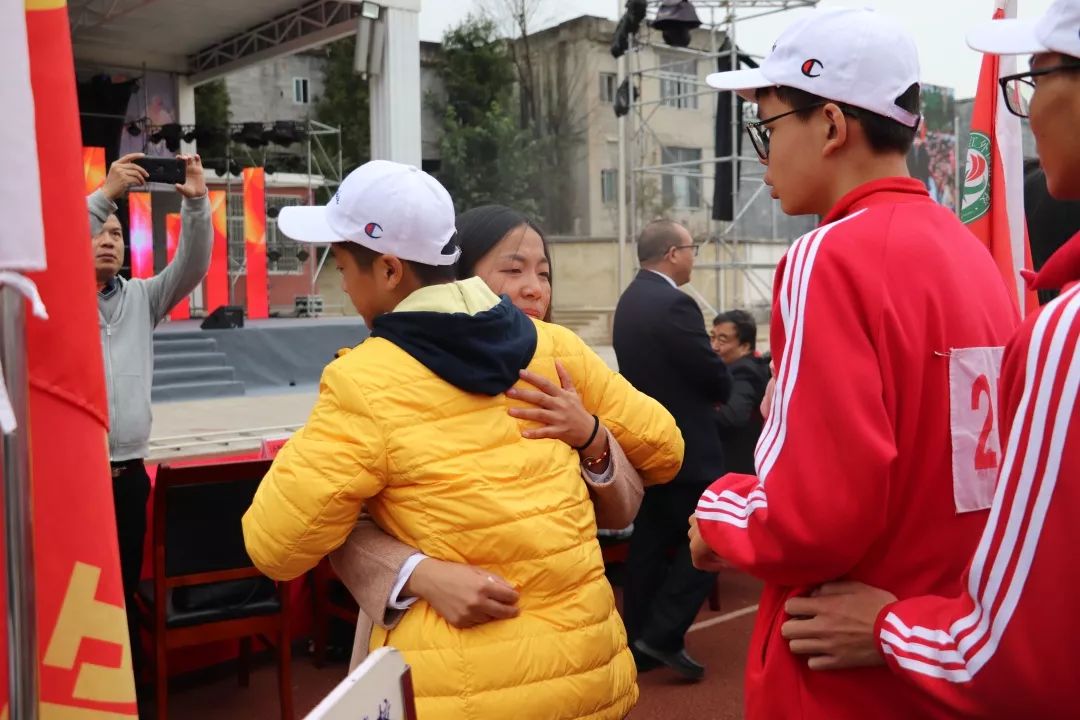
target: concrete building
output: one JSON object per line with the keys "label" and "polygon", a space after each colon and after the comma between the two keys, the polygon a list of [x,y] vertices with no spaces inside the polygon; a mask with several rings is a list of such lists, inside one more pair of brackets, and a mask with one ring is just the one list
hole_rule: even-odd
{"label": "concrete building", "polygon": [[[704,242],[690,290],[706,312],[734,307],[753,307],[767,315],[774,266],[792,239],[814,226],[811,218],[787,218],[761,188],[762,169],[755,158],[742,164],[736,213],[743,213],[735,224],[712,220],[715,164],[692,162],[716,157],[716,113],[719,96],[703,87],[705,78],[718,63],[713,52],[723,45],[723,35],[701,30],[693,32],[690,53],[664,46],[657,36],[643,29],[642,37],[650,42],[627,56],[640,110],[627,124],[628,149],[636,168],[652,168],[673,163],[692,164],[635,173],[629,181],[637,198],[636,228],[659,216],[676,220],[687,226],[698,240]],[[557,313],[612,310],[618,297],[617,266],[618,121],[613,110],[617,91],[617,62],[609,52],[616,24],[603,18],[582,16],[528,37],[528,52],[534,61],[544,122],[554,119],[563,142],[568,143],[559,177],[550,179],[562,189],[561,213],[544,221],[554,233],[555,305]],[[637,255],[632,243],[625,254],[624,283],[631,279]],[[754,155],[747,141],[742,156]],[[715,242],[720,235],[730,242]]]}
{"label": "concrete building", "polygon": [[242,69],[224,77],[230,100],[230,111],[233,122],[289,120],[300,121],[314,117],[314,109],[323,92],[324,69],[326,60],[325,51],[312,51],[278,58]]}
{"label": "concrete building", "polygon": [[[560,320],[602,339],[619,294],[617,263],[618,123],[614,110],[617,65],[609,50],[616,23],[602,18],[583,16],[518,40],[519,49],[527,48],[533,67],[540,120],[545,132],[559,135],[559,173],[547,181],[561,189],[553,216],[543,219],[552,243],[556,312]],[[736,211],[743,213],[734,225],[712,220],[714,164],[708,163],[634,174],[633,191],[638,201],[636,227],[661,216],[683,222],[704,245],[689,293],[697,297],[706,316],[719,309],[753,307],[766,317],[774,268],[790,241],[814,225],[811,218],[787,218],[761,189],[761,165],[754,159],[741,164],[742,177]],[[638,129],[639,142],[631,142],[633,131],[628,131],[628,144],[638,168],[715,157],[715,114],[719,97],[702,86],[717,61],[706,53],[723,41],[722,35],[696,30],[691,45],[697,55],[666,47],[646,29],[641,35],[656,42],[637,49],[629,63],[635,74],[640,118],[627,124]],[[277,59],[227,77],[233,122],[312,118],[322,90],[325,54],[317,51]],[[438,173],[441,119],[432,112],[428,98],[443,92],[436,69],[439,43],[421,43],[422,140],[424,169]],[[317,282],[328,309],[346,308],[332,273],[324,273]],[[626,248],[623,280],[628,283],[636,266],[636,250],[632,242]],[[722,234],[729,242],[706,242]],[[747,142],[742,155],[754,155]]]}

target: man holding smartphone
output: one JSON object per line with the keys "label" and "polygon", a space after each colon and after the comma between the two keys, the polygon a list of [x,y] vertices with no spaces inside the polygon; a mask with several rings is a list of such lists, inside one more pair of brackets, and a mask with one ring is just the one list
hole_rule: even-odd
{"label": "man holding smartphone", "polygon": [[177,156],[186,171],[186,182],[174,185],[183,198],[181,212],[181,234],[175,259],[153,278],[127,280],[119,275],[124,262],[124,242],[116,204],[133,187],[144,185],[150,174],[136,163],[143,153],[125,155],[112,164],[103,187],[87,197],[98,291],[99,323],[106,373],[109,410],[109,445],[122,576],[134,662],[140,660],[136,616],[131,607],[141,570],[150,482],[144,466],[151,430],[151,391],[153,371],[153,330],[173,306],[195,289],[209,269],[213,237],[210,209],[202,165],[199,155]]}

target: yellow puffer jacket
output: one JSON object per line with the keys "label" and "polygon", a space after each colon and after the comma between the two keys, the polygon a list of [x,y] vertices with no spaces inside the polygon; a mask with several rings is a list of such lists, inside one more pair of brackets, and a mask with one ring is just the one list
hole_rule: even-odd
{"label": "yellow puffer jacket", "polygon": [[[430,557],[482,567],[501,575],[520,589],[519,617],[466,630],[454,629],[423,601],[417,602],[393,631],[377,630],[372,643],[397,647],[412,667],[420,720],[550,720],[623,718],[637,700],[636,673],[597,544],[595,514],[580,473],[577,453],[560,441],[522,439],[523,423],[506,414],[514,402],[490,391],[497,376],[508,390],[522,366],[556,381],[555,359],[566,365],[585,404],[610,429],[647,483],[666,482],[676,474],[682,461],[683,439],[670,414],[611,370],[572,331],[532,321],[492,294],[480,280],[424,288],[374,324],[373,337],[326,368],[316,407],[304,428],[281,450],[242,522],[249,554],[261,571],[278,580],[297,577],[346,540],[363,503],[384,530]],[[462,391],[480,386],[489,393]]]}

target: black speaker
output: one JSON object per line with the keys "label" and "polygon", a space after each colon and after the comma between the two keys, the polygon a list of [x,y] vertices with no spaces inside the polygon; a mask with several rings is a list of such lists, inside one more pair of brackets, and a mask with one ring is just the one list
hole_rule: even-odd
{"label": "black speaker", "polygon": [[204,319],[201,325],[201,329],[206,330],[231,329],[244,327],[244,312],[241,306],[230,305],[226,306],[220,306]]}

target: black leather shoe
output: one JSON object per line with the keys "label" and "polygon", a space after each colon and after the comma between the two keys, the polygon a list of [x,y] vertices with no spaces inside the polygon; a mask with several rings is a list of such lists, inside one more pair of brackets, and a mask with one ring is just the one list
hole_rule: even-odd
{"label": "black leather shoe", "polygon": [[663,665],[659,661],[637,650],[632,643],[630,648],[634,659],[637,671],[639,674],[655,670]]}
{"label": "black leather shoe", "polygon": [[688,655],[684,649],[674,652],[663,652],[656,649],[641,640],[637,640],[632,644],[636,656],[644,656],[662,664],[685,678],[696,682],[704,679],[705,667]]}

